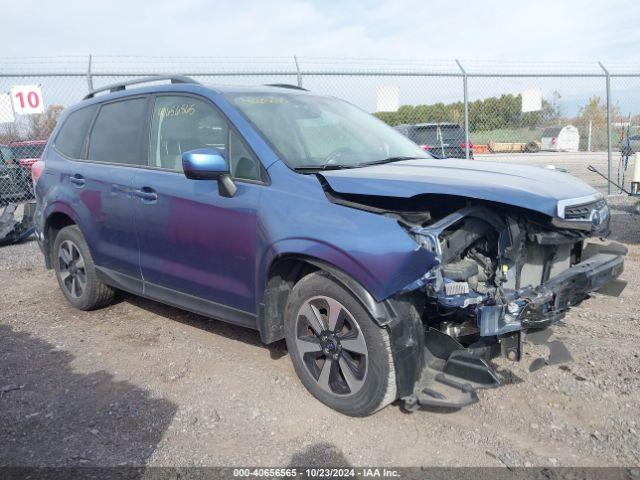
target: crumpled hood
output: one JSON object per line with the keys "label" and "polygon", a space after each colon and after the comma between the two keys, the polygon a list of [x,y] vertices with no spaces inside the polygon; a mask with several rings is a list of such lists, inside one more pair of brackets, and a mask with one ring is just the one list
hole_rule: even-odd
{"label": "crumpled hood", "polygon": [[598,192],[582,181],[566,173],[538,167],[469,160],[453,160],[418,159],[353,169],[326,171],[320,173],[336,193],[374,195],[407,198],[426,193],[455,195],[503,203],[537,211],[550,216],[556,216],[558,201],[589,196]]}

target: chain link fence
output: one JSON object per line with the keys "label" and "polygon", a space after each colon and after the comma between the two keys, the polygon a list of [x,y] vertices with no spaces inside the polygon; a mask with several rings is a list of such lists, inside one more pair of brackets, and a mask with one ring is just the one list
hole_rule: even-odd
{"label": "chain link fence", "polygon": [[[315,93],[343,98],[372,113],[438,156],[470,157],[494,161],[506,161],[543,166],[551,164],[581,177],[605,193],[617,193],[619,189],[586,168],[591,164],[621,186],[628,186],[635,151],[640,145],[640,65],[608,63],[549,62],[545,63],[508,62],[375,60],[295,57],[291,58],[125,57],[34,57],[21,59],[0,57],[0,203],[25,201],[33,197],[29,168],[39,156],[63,109],[78,102],[91,89],[148,75],[187,75],[205,84],[290,84],[303,87]],[[17,97],[18,86],[37,86],[41,94],[39,113],[24,113],[18,101],[29,102],[29,97]]]}

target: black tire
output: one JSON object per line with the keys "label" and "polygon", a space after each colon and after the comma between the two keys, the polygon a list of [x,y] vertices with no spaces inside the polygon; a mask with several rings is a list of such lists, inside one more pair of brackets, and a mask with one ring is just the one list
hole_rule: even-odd
{"label": "black tire", "polygon": [[[325,272],[314,272],[301,279],[292,289],[285,311],[285,333],[287,346],[297,375],[309,392],[324,404],[344,414],[352,416],[367,416],[396,400],[396,379],[388,332],[376,324],[357,299],[345,288]],[[325,328],[331,345],[335,339],[336,347],[329,352],[325,333],[318,334],[309,326],[303,311],[311,312],[308,307],[312,302],[317,302],[320,321]],[[340,324],[334,330],[328,327],[330,313],[321,307],[324,301],[330,301],[332,305],[338,305],[341,319],[335,316],[334,326]],[[320,382],[326,361],[338,371],[328,368],[333,376],[333,381]],[[308,344],[302,339],[310,339],[319,343],[318,351],[302,353]],[[348,374],[352,381],[348,383],[345,369],[350,365],[358,366]],[[360,355],[351,346],[357,344],[367,353]],[[357,371],[356,377],[350,376]]]}
{"label": "black tire", "polygon": [[[105,306],[113,300],[114,290],[100,281],[97,277],[94,263],[83,235],[79,228],[75,225],[70,225],[60,230],[56,236],[51,254],[54,268],[59,285],[62,292],[71,305],[80,310],[94,310]],[[72,262],[67,263],[61,255],[63,249],[66,255],[71,251]]]}
{"label": "black tire", "polygon": [[540,147],[537,142],[532,142],[526,143],[524,150],[527,153],[537,153],[540,151]]}

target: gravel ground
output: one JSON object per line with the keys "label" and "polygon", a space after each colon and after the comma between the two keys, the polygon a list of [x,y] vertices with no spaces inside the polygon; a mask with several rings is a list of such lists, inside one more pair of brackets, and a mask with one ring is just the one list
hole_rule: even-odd
{"label": "gravel ground", "polygon": [[555,330],[573,353],[574,362],[529,373],[528,366],[545,348],[531,346],[521,364],[499,363],[510,383],[499,389],[480,393],[481,402],[457,412],[422,411],[406,415],[395,404],[365,419],[346,418],[315,401],[298,382],[283,344],[267,347],[261,344],[257,332],[235,327],[123,293],[115,304],[96,312],[81,312],[70,308],[59,291],[53,273],[45,269],[35,241],[0,249],[0,465],[152,465],[156,466],[245,465],[279,466],[290,465],[489,466],[640,465],[640,385],[639,370],[640,314],[637,301],[640,282],[640,216],[634,215],[629,198],[613,197],[613,238],[629,245],[624,278],[630,284],[618,299],[596,295],[568,314],[566,325]]}
{"label": "gravel ground", "polygon": [[[603,174],[607,175],[607,152],[539,152],[534,154],[484,154],[474,156],[479,160],[520,164],[544,167],[551,165],[567,170],[570,174],[579,177],[604,194],[608,194],[607,181],[597,174],[586,169],[590,164]],[[612,155],[612,161],[611,172],[612,180],[621,185],[623,172],[620,168],[620,153],[613,150]],[[625,184],[629,189],[629,184],[634,168],[635,158],[631,156],[625,178]],[[611,193],[619,193],[616,187],[612,186]]]}

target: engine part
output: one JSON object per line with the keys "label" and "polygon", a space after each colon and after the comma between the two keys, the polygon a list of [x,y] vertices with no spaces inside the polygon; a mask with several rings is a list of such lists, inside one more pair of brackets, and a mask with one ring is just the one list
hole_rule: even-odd
{"label": "engine part", "polygon": [[475,261],[465,258],[459,261],[450,263],[443,265],[442,270],[443,276],[455,281],[465,281],[471,277],[479,273],[478,265]]}
{"label": "engine part", "polygon": [[449,282],[444,285],[445,289],[445,293],[447,296],[460,295],[464,295],[469,293],[469,287],[468,282],[464,281],[462,282]]}

